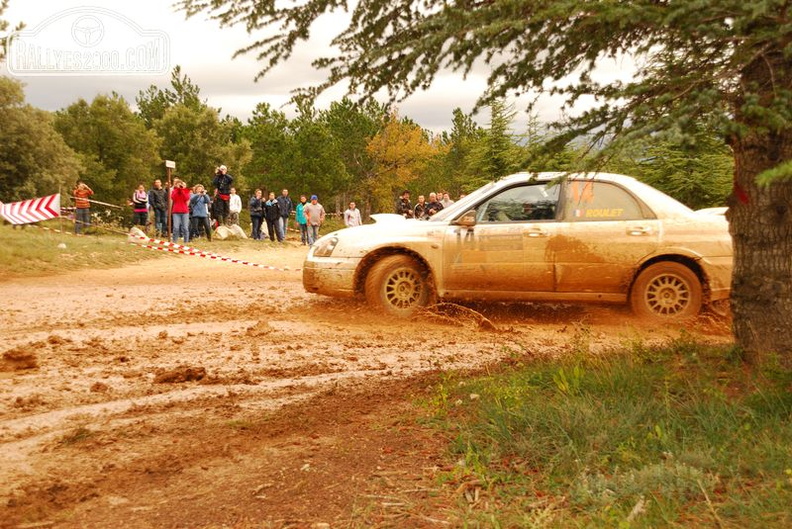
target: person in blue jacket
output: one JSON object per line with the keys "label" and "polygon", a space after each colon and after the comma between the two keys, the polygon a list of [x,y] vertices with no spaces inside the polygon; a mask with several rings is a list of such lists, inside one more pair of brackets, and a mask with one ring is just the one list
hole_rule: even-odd
{"label": "person in blue jacket", "polygon": [[205,191],[204,185],[197,184],[194,189],[194,193],[190,198],[191,221],[193,225],[193,232],[199,235],[202,229],[206,233],[207,239],[211,242],[212,229],[211,228],[209,214],[209,207],[211,200]]}

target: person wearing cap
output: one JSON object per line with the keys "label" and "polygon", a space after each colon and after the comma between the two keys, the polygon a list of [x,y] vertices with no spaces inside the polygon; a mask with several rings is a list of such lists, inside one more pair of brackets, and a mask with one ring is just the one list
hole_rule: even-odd
{"label": "person wearing cap", "polygon": [[319,228],[324,222],[326,214],[324,207],[318,203],[318,199],[317,195],[312,195],[311,198],[310,203],[303,207],[303,211],[306,217],[308,228],[308,244],[311,245],[319,238]]}
{"label": "person wearing cap", "polygon": [[215,206],[216,220],[220,226],[226,223],[229,212],[230,191],[233,183],[233,177],[227,173],[227,168],[224,164],[216,168],[213,184],[217,192],[218,201]]}

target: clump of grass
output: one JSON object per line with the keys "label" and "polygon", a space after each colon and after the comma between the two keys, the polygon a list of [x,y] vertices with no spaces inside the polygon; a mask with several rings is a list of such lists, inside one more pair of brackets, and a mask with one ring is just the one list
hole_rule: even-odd
{"label": "clump of grass", "polygon": [[89,439],[93,438],[96,434],[95,432],[87,428],[83,427],[78,427],[73,431],[67,434],[60,439],[59,444],[63,446],[73,445],[78,444],[84,442]]}
{"label": "clump of grass", "polygon": [[230,429],[235,430],[239,430],[243,431],[250,430],[255,426],[252,422],[245,420],[238,419],[234,419],[227,422],[226,424]]}
{"label": "clump of grass", "polygon": [[458,516],[468,524],[509,527],[535,524],[539,518],[552,525],[650,527],[661,525],[723,524],[784,527],[792,525],[792,421],[792,374],[747,372],[728,349],[699,345],[692,336],[684,335],[662,348],[643,347],[589,360],[577,354],[568,361],[544,361],[456,385],[443,382],[438,390],[443,396],[428,401],[441,428],[454,434],[453,457],[464,462],[455,472],[485,483],[492,497],[473,508],[460,504]]}

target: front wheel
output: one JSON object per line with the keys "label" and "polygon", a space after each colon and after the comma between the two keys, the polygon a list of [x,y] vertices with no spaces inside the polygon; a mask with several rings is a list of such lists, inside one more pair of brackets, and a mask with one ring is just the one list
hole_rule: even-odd
{"label": "front wheel", "polygon": [[699,313],[702,303],[702,286],[696,274],[684,265],[674,262],[659,262],[648,267],[641,272],[633,285],[630,297],[631,309],[639,316],[665,320],[681,320],[693,318]]}
{"label": "front wheel", "polygon": [[367,301],[371,306],[379,309],[388,314],[400,317],[409,317],[419,309],[429,304],[435,297],[426,271],[411,257],[404,255],[392,255],[382,259],[374,264],[366,279],[365,286],[365,292]]}

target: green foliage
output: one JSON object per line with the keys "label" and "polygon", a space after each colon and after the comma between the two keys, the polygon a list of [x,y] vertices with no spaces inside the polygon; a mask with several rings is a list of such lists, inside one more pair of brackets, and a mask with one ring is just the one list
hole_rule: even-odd
{"label": "green foliage", "polygon": [[524,157],[523,151],[519,146],[520,138],[513,134],[512,125],[515,114],[513,104],[506,103],[503,99],[495,99],[489,105],[491,113],[489,126],[479,138],[471,145],[470,154],[467,161],[467,166],[473,175],[471,180],[467,182],[465,191],[471,191],[490,181],[521,170],[521,163]]}
{"label": "green foliage", "polygon": [[241,194],[246,188],[245,169],[252,157],[250,142],[243,137],[241,121],[228,117],[221,120],[217,111],[200,98],[200,89],[186,74],[182,74],[180,66],[176,66],[172,72],[170,88],[161,89],[153,85],[145,91],[141,91],[136,99],[139,115],[149,129],[154,130],[161,139],[158,164],[163,164],[162,160],[172,160],[176,162],[176,174],[190,184],[202,183],[209,189],[218,165],[226,165],[234,178],[234,184]]}
{"label": "green foliage", "polygon": [[418,126],[408,120],[400,119],[396,112],[392,112],[377,135],[369,142],[366,148],[374,163],[375,170],[363,184],[371,203],[372,210],[376,212],[392,212],[395,197],[421,174],[429,164],[445,155],[447,148],[439,142],[430,140],[429,136]]}
{"label": "green foliage", "polygon": [[191,79],[181,73],[181,68],[178,64],[171,73],[171,89],[162,89],[152,84],[145,91],[141,90],[136,99],[139,114],[146,124],[147,128],[152,128],[156,122],[164,117],[166,110],[175,105],[180,104],[197,111],[206,105],[206,101],[200,101],[200,88],[192,83]]}
{"label": "green foliage", "polygon": [[154,129],[162,139],[159,158],[176,161],[176,174],[191,185],[201,183],[209,188],[218,165],[226,165],[233,176],[235,185],[241,189],[245,189],[244,170],[251,156],[250,145],[244,140],[236,144],[231,141],[234,123],[220,121],[216,110],[207,106],[195,108],[179,103],[167,109],[163,117],[154,123]]}
{"label": "green foliage", "polygon": [[316,194],[322,197],[326,208],[329,204],[329,199],[340,191],[349,188],[350,177],[341,158],[336,139],[331,130],[313,109],[302,106],[298,115],[291,123],[290,130],[296,149],[291,153],[289,167],[295,187],[307,195]]}
{"label": "green foliage", "polygon": [[436,409],[437,428],[456,433],[451,459],[464,458],[469,478],[485,483],[488,495],[476,510],[461,510],[458,515],[472,525],[487,520],[505,527],[521,526],[550,502],[561,501],[549,517],[550,524],[611,527],[636,525],[642,527],[711,521],[710,500],[715,503],[720,520],[729,525],[785,527],[792,521],[787,505],[792,501],[792,422],[792,399],[788,391],[790,374],[781,372],[746,372],[741,364],[728,358],[724,349],[702,345],[687,335],[658,348],[641,346],[641,355],[630,351],[608,353],[607,359],[577,358],[572,362],[560,361],[533,362],[512,370],[452,385],[443,380],[427,403]]}
{"label": "green foliage", "polygon": [[472,191],[473,183],[479,176],[475,172],[473,152],[476,146],[483,141],[486,135],[486,131],[475,123],[471,116],[464,114],[460,108],[455,108],[452,113],[452,128],[446,140],[448,147],[448,152],[442,161],[442,172],[441,181],[430,187],[435,189],[439,188],[447,190],[453,196],[457,196],[461,193]]}
{"label": "green foliage", "polygon": [[342,194],[341,204],[347,203],[350,198],[357,197],[359,204],[367,213],[370,208],[370,201],[366,195],[363,183],[375,172],[375,163],[366,147],[372,139],[380,130],[388,114],[387,106],[371,101],[361,106],[344,97],[340,102],[333,102],[328,109],[320,113],[320,120],[328,129],[336,149],[337,155],[344,165],[346,174],[345,187],[338,189]]}
{"label": "green foliage", "polygon": [[273,180],[284,182],[288,174],[289,154],[295,150],[293,140],[288,133],[289,121],[283,112],[275,110],[268,103],[259,103],[242,132],[243,137],[250,142],[252,155],[249,170],[252,176],[250,180],[251,186],[251,191],[256,188],[262,188],[262,190],[275,189],[276,185],[270,188],[268,182]]}
{"label": "green foliage", "polygon": [[[428,86],[444,68],[468,73],[479,60],[490,67],[488,90],[479,101],[486,105],[512,92],[548,92],[563,97],[569,109],[585,95],[598,102],[592,110],[571,115],[563,140],[591,131],[597,140],[615,135],[626,140],[662,129],[674,129],[684,134],[690,121],[704,115],[722,130],[737,122],[736,110],[752,121],[772,129],[788,127],[792,96],[786,85],[769,101],[760,97],[761,81],[751,84],[733,83],[765,57],[775,64],[786,55],[786,28],[777,21],[786,19],[786,3],[777,1],[699,0],[692,2],[658,2],[651,0],[628,2],[563,0],[555,1],[426,3],[414,0],[356,2],[317,0],[275,8],[275,2],[183,0],[177,4],[190,15],[206,11],[223,24],[245,23],[250,30],[278,29],[240,52],[256,51],[264,64],[260,76],[289,58],[294,49],[311,34],[311,25],[326,12],[351,10],[350,25],[340,29],[334,41],[336,54],[317,60],[315,66],[329,68],[328,79],[301,94],[311,96],[346,79],[350,92],[370,96],[384,89],[396,100]],[[599,80],[596,69],[599,59],[621,59],[629,53],[641,67],[631,81]],[[771,71],[758,72],[770,81]]]}
{"label": "green foliage", "polygon": [[99,95],[89,104],[83,99],[56,113],[55,125],[69,146],[79,154],[83,165],[80,177],[95,191],[97,200],[124,205],[138,184],[143,183],[148,187],[151,180],[160,176],[159,139],[155,133],[146,129],[142,120],[131,111],[127,102],[117,94]]}
{"label": "green foliage", "polygon": [[[9,21],[0,18],[0,64],[5,60],[6,47],[8,42],[8,38],[5,34],[9,27]],[[5,12],[9,4],[9,0],[3,0],[0,3],[0,17]],[[19,23],[14,29],[14,31],[21,31],[25,27],[23,23]]]}
{"label": "green foliage", "polygon": [[695,209],[725,205],[728,196],[731,192],[734,172],[734,161],[731,151],[720,138],[708,131],[700,130],[691,137],[681,138],[670,138],[665,135],[656,135],[640,140],[608,161],[604,168],[634,176]]}
{"label": "green foliage", "polygon": [[0,167],[0,199],[7,202],[32,198],[61,191],[68,194],[81,168],[77,155],[63,140],[54,127],[51,114],[25,104],[21,84],[6,77],[0,77]]}

